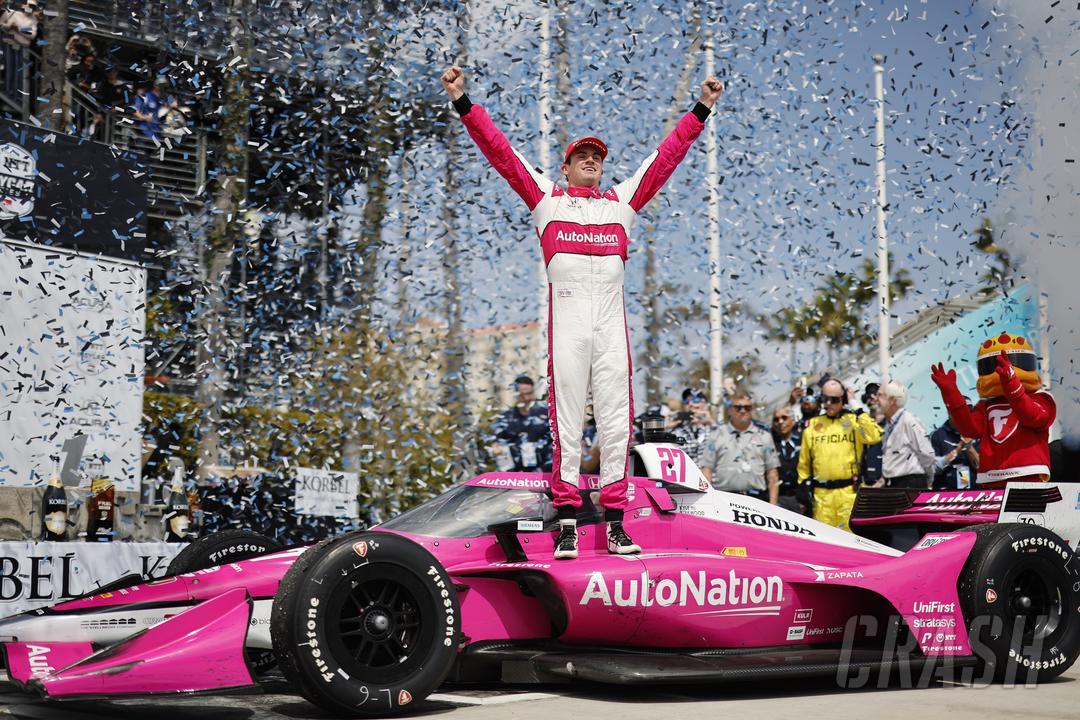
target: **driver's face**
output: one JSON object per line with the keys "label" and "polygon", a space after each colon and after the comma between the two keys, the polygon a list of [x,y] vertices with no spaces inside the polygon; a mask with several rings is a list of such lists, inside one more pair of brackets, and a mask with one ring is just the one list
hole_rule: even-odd
{"label": "driver's face", "polygon": [[598,148],[590,145],[585,145],[572,153],[568,162],[563,165],[563,172],[570,186],[598,186],[603,173],[603,157]]}

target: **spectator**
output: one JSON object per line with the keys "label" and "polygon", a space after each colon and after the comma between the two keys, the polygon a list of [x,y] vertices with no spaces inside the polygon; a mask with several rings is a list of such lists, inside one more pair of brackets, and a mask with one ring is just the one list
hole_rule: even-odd
{"label": "spectator", "polygon": [[123,108],[128,106],[131,100],[130,95],[130,86],[119,77],[119,71],[117,67],[109,64],[104,70],[104,79],[99,85],[96,97],[104,110],[111,111],[117,108]]}
{"label": "spectator", "polygon": [[934,477],[935,455],[924,427],[914,414],[905,410],[907,391],[905,385],[891,380],[880,391],[880,405],[886,421],[882,442],[882,475],[888,487],[927,489],[931,486]]}
{"label": "spectator", "polygon": [[136,96],[132,104],[132,109],[139,128],[147,139],[156,140],[160,132],[159,113],[162,104],[160,96],[145,82],[141,82],[136,85]]}
{"label": "spectator", "polygon": [[961,490],[971,488],[973,479],[976,477],[979,464],[978,441],[971,438],[964,438],[954,426],[950,417],[930,435],[930,443],[936,456],[935,473],[933,489],[940,490]]}
{"label": "spectator", "polygon": [[682,441],[683,450],[696,464],[700,465],[705,446],[716,429],[716,424],[709,409],[707,398],[704,392],[695,388],[686,388],[682,394],[682,408],[675,416],[672,433]]}
{"label": "spectator", "polygon": [[69,71],[79,65],[87,54],[92,54],[96,55],[96,49],[91,39],[81,34],[75,33],[68,40],[66,44],[65,72]]}
{"label": "spectator", "polygon": [[779,463],[779,495],[778,504],[784,508],[802,514],[807,514],[808,509],[797,500],[798,477],[797,465],[800,448],[801,435],[797,433],[795,420],[790,407],[782,406],[773,412],[771,432]]}
{"label": "spectator", "polygon": [[796,429],[801,437],[809,423],[812,419],[820,415],[821,410],[821,406],[817,396],[813,391],[812,387],[808,386],[801,388],[801,392],[793,392],[793,395],[798,395],[799,399],[799,411],[801,416],[796,425]]}
{"label": "spectator", "polygon": [[735,390],[731,395],[731,403],[728,407],[728,422],[716,428],[702,454],[701,469],[706,478],[719,490],[743,494],[777,504],[779,499],[779,460],[770,434],[752,422],[753,405],[750,397],[747,393]]}
{"label": "spectator", "polygon": [[6,37],[21,47],[27,47],[32,44],[37,37],[43,14],[40,3],[35,0],[29,0],[23,5],[22,10],[13,10],[8,8],[0,7],[0,24]]}
{"label": "spectator", "polygon": [[880,442],[882,430],[867,413],[853,411],[844,406],[848,392],[838,380],[830,379],[823,384],[821,397],[825,408],[825,415],[810,418],[802,436],[798,467],[800,499],[803,503],[812,505],[814,519],[845,530],[850,530],[848,523],[855,498],[861,458],[867,446]]}
{"label": "spectator", "polygon": [[552,459],[547,405],[536,400],[534,382],[530,377],[522,375],[515,379],[515,388],[518,394],[518,399],[514,406],[506,410],[497,420],[493,429],[496,438],[508,446],[512,461],[512,471],[550,471]]}
{"label": "spectator", "polygon": [[[865,448],[860,470],[860,484],[876,487],[884,485],[882,474],[882,443],[876,443]],[[881,411],[879,399],[879,391],[880,385],[876,383],[867,383],[861,398],[862,405],[880,426],[884,421]]]}
{"label": "spectator", "polygon": [[90,52],[82,56],[80,62],[67,70],[67,78],[84,92],[91,95],[95,95],[99,87],[104,81],[104,75],[97,63],[96,53]]}
{"label": "spectator", "polygon": [[187,108],[180,105],[177,97],[169,93],[168,85],[164,78],[160,78],[156,81],[154,90],[158,97],[163,100],[158,112],[158,117],[162,127],[162,134],[177,139],[190,132],[187,127]]}

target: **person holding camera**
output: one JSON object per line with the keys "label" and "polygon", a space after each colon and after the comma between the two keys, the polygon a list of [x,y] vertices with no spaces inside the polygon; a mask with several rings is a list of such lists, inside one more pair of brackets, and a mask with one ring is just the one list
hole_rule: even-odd
{"label": "person holding camera", "polygon": [[704,449],[711,435],[717,427],[708,405],[707,397],[701,389],[687,388],[682,392],[682,409],[675,414],[675,422],[670,431],[682,441],[682,449],[696,464],[700,465]]}
{"label": "person holding camera", "polygon": [[825,414],[810,419],[803,433],[798,466],[800,501],[813,506],[813,517],[821,522],[850,531],[848,523],[855,498],[861,460],[866,447],[881,442],[882,430],[867,412],[850,410],[846,404],[848,392],[841,382],[835,379],[828,379],[821,387],[821,397],[825,410]]}

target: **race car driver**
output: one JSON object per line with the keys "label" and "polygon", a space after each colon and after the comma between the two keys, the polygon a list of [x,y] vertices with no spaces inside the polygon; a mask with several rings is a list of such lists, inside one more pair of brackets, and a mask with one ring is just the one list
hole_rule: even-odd
{"label": "race car driver", "polygon": [[600,500],[607,524],[607,548],[614,555],[641,552],[621,525],[627,498],[628,453],[633,421],[631,362],[623,296],[623,277],[630,231],[634,218],[670,177],[700,132],[723,87],[713,76],[702,82],[700,100],[630,178],[604,191],[600,187],[608,146],[597,137],[585,137],[568,144],[561,169],[565,185],[560,185],[540,173],[511,145],[480,105],[474,105],[465,93],[463,70],[455,66],[444,71],[441,80],[468,132],[486,158],[530,208],[546,266],[548,282],[549,419],[553,436],[552,491],[561,526],[554,554],[555,559],[577,558],[576,513],[582,502],[578,489],[584,407],[591,382],[600,453]]}
{"label": "race car driver", "polygon": [[881,442],[882,430],[868,413],[851,411],[845,407],[847,392],[839,381],[831,378],[823,384],[820,398],[826,413],[809,420],[803,432],[798,465],[798,478],[800,485],[800,502],[812,505],[814,519],[849,531],[849,521],[855,497],[861,459],[866,447]]}
{"label": "race car driver", "polygon": [[932,366],[931,379],[937,384],[954,425],[963,437],[980,438],[979,467],[976,481],[980,487],[1003,488],[1007,481],[1045,481],[1049,479],[1049,429],[1056,416],[1056,404],[1050,393],[1043,389],[1034,349],[1024,336],[1003,332],[981,343],[977,357],[978,380],[975,387],[981,399],[972,409],[958,389],[955,370],[945,371],[941,363]]}

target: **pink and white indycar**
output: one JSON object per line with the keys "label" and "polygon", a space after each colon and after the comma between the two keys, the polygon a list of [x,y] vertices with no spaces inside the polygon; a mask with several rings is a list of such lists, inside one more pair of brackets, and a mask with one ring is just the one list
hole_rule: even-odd
{"label": "pink and white indycar", "polygon": [[556,522],[545,474],[489,473],[474,478],[377,528],[298,548],[254,557],[150,582],[139,581],[0,621],[0,636],[11,680],[54,700],[255,688],[256,662],[271,650],[283,673],[307,699],[335,713],[378,715],[402,711],[446,682],[712,683],[783,676],[844,678],[869,672],[962,670],[971,679],[1046,681],[1070,667],[1080,652],[1080,574],[1076,557],[1058,535],[1035,524],[991,524],[925,536],[905,553],[752,499],[713,490],[678,445],[638,445],[626,526],[646,551],[634,556],[609,556],[594,499],[596,478],[583,478],[579,559],[552,561]]}

